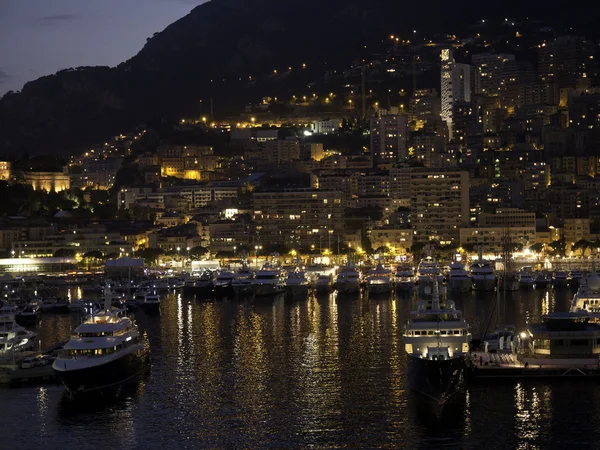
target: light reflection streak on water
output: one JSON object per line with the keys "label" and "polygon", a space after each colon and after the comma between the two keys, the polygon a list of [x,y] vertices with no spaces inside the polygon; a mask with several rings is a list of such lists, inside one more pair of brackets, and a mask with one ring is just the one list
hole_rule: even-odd
{"label": "light reflection streak on water", "polygon": [[539,439],[541,424],[541,410],[539,394],[535,388],[525,388],[520,381],[515,387],[515,405],[516,409],[515,422],[515,435],[518,439],[517,446],[520,449],[539,448],[534,442]]}
{"label": "light reflection streak on water", "polygon": [[176,300],[177,304],[177,363],[178,367],[182,369],[183,363],[183,356],[182,352],[183,338],[183,301],[181,295],[178,295]]}
{"label": "light reflection streak on water", "polygon": [[467,389],[465,396],[464,420],[463,438],[469,439],[472,429],[471,406],[471,395],[470,390]]}
{"label": "light reflection streak on water", "polygon": [[48,411],[48,400],[47,389],[44,387],[38,387],[37,403],[37,407],[39,414],[40,433],[40,437],[46,434],[46,422]]}
{"label": "light reflection streak on water", "polygon": [[[401,330],[398,327],[398,321],[397,300],[394,296],[391,301],[391,341],[390,358],[389,362],[391,371],[391,380],[392,384],[391,393],[392,408],[406,408],[406,400],[402,370],[400,364],[400,358],[405,357],[404,348],[401,348],[400,337]],[[406,421],[397,421],[392,421],[392,425],[397,432],[400,432]]]}
{"label": "light reflection streak on water", "polygon": [[252,311],[245,315],[244,309],[240,309],[236,322],[234,349],[234,368],[235,372],[234,387],[236,394],[234,400],[240,403],[240,416],[241,422],[240,427],[247,437],[252,437],[253,441],[259,442],[263,437],[258,435],[263,428],[261,424],[267,417],[271,408],[267,386],[268,376],[262,317]]}

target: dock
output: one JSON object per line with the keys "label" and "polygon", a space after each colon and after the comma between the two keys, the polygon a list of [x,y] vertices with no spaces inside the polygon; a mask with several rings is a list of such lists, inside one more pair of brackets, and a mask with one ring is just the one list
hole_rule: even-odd
{"label": "dock", "polygon": [[557,360],[549,365],[547,359],[544,364],[536,364],[527,359],[523,360],[518,359],[515,354],[507,351],[500,351],[496,352],[473,352],[471,359],[470,374],[471,380],[502,379],[530,379],[593,378],[600,377],[600,363],[596,360],[587,359],[567,361],[563,360]]}
{"label": "dock", "polygon": [[33,385],[49,383],[58,383],[58,379],[56,376],[51,364],[47,364],[46,366],[34,367],[26,369],[17,368],[11,369],[3,369],[0,373],[0,384],[6,384],[12,386]]}

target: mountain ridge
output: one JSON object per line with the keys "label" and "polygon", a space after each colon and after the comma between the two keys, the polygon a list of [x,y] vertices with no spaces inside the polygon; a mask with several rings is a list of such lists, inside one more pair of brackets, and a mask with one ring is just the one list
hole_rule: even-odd
{"label": "mountain ridge", "polygon": [[[213,0],[196,7],[190,13],[154,35],[136,55],[115,67],[88,67],[64,70],[28,83],[19,93],[9,93],[0,99],[0,153],[11,154],[68,151],[99,140],[145,121],[154,121],[198,112],[200,99],[215,98],[219,112],[239,110],[251,98],[257,98],[245,81],[250,77],[265,76],[274,70],[306,63],[308,67],[348,63],[359,54],[361,48],[379,41],[391,31],[408,37],[414,28],[423,33],[461,31],[481,16],[491,14],[473,0],[463,3],[459,9],[439,0],[428,2],[426,11],[421,4],[388,0],[287,0]],[[494,8],[496,18],[515,10],[521,17],[534,12],[543,19],[560,16],[548,8],[540,10],[542,2],[520,2],[509,0]],[[570,8],[559,19],[567,21],[570,16],[591,21],[590,14],[578,17],[576,8]]]}

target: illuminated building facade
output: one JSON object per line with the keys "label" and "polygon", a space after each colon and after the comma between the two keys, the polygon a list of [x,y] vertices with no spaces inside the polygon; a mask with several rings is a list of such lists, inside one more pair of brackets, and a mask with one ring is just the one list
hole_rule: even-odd
{"label": "illuminated building facade", "polygon": [[370,124],[371,138],[371,151],[375,164],[394,164],[400,161],[405,160],[408,156],[408,141],[409,135],[408,116],[404,115],[386,115],[378,117],[371,118]]}
{"label": "illuminated building facade", "polygon": [[455,103],[467,103],[471,102],[471,66],[467,64],[456,63],[450,49],[443,49],[441,52],[441,117],[447,124],[449,132],[449,136],[452,140],[453,120],[453,110]]}
{"label": "illuminated building facade", "polygon": [[456,244],[459,240],[459,231],[462,226],[469,222],[469,172],[460,171],[436,172],[412,172],[410,184],[412,220],[415,241],[422,242],[433,240],[439,241],[442,245],[447,244]]}
{"label": "illuminated building facade", "polygon": [[292,247],[307,247],[312,246],[326,248],[342,236],[344,227],[343,209],[341,196],[339,192],[310,189],[288,189],[280,191],[258,192],[254,194],[254,206],[253,219],[256,225],[256,238],[262,245],[269,244],[285,244]]}

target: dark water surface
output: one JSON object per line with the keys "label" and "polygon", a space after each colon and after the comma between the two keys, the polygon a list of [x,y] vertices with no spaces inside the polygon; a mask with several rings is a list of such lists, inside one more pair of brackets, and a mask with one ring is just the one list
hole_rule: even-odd
{"label": "dark water surface", "polygon": [[[470,388],[464,401],[437,416],[406,388],[406,359],[401,329],[416,301],[408,297],[368,299],[314,298],[296,301],[280,298],[247,302],[232,300],[215,303],[201,303],[172,295],[162,303],[162,316],[135,315],[141,330],[147,334],[152,352],[152,368],[147,378],[127,390],[118,402],[75,404],[64,399],[61,385],[0,390],[0,448],[75,449],[275,448],[597,448],[600,441],[600,386],[594,381],[512,382],[478,384]],[[479,337],[488,321],[514,324],[521,330],[527,321],[535,322],[546,312],[567,310],[573,291],[524,291],[511,294],[492,314],[493,294],[468,294],[454,300],[472,326],[474,337]],[[77,322],[76,315],[44,315],[39,330],[44,347],[68,338]]]}

